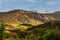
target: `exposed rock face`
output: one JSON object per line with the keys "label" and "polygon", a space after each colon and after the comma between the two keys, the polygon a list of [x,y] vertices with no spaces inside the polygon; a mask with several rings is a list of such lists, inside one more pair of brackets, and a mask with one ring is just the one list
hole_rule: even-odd
{"label": "exposed rock face", "polygon": [[1,12],[0,15],[0,23],[1,21],[2,20],[7,23],[17,23],[15,24],[22,23],[28,23],[34,25],[43,24],[41,23],[47,22],[51,20],[60,20],[60,12],[51,13],[50,15],[50,13],[46,14],[42,14],[41,12],[41,14],[37,12],[30,11],[20,10],[14,10],[6,12]]}

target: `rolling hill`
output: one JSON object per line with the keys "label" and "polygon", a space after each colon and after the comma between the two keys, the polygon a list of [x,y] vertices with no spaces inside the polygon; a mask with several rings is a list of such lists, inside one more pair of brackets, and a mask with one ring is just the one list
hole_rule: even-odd
{"label": "rolling hill", "polygon": [[58,11],[59,12],[49,13],[44,13],[46,14],[36,12],[23,10],[17,9],[18,10],[13,10],[6,12],[0,12],[0,22],[2,22],[2,19],[5,23],[12,24],[24,24],[24,23],[33,25],[37,25],[42,24],[51,20],[60,20],[60,12]]}

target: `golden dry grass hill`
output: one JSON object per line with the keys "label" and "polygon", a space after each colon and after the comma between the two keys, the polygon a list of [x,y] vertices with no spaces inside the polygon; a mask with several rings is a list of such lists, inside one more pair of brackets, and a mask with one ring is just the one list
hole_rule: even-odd
{"label": "golden dry grass hill", "polygon": [[26,23],[27,24],[35,25],[44,24],[42,23],[47,22],[51,20],[60,20],[60,12],[58,11],[59,12],[49,13],[44,13],[46,14],[36,12],[23,10],[17,9],[18,10],[13,10],[6,12],[0,12],[0,22],[3,20],[5,23],[10,24],[17,26],[18,24],[22,24]]}

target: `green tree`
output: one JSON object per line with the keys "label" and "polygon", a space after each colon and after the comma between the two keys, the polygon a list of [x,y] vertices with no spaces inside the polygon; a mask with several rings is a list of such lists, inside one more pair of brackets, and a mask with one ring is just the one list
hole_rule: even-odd
{"label": "green tree", "polygon": [[5,27],[4,23],[2,22],[0,26],[0,40],[5,40],[6,36]]}

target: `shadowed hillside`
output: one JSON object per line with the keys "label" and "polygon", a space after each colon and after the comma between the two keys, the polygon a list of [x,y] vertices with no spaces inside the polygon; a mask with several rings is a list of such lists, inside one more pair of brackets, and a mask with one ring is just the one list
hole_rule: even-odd
{"label": "shadowed hillside", "polygon": [[49,29],[56,29],[60,28],[60,21],[49,21],[51,22],[46,22],[46,23],[35,26],[32,27],[27,29],[28,30],[41,30],[42,28],[42,30],[46,28]]}

